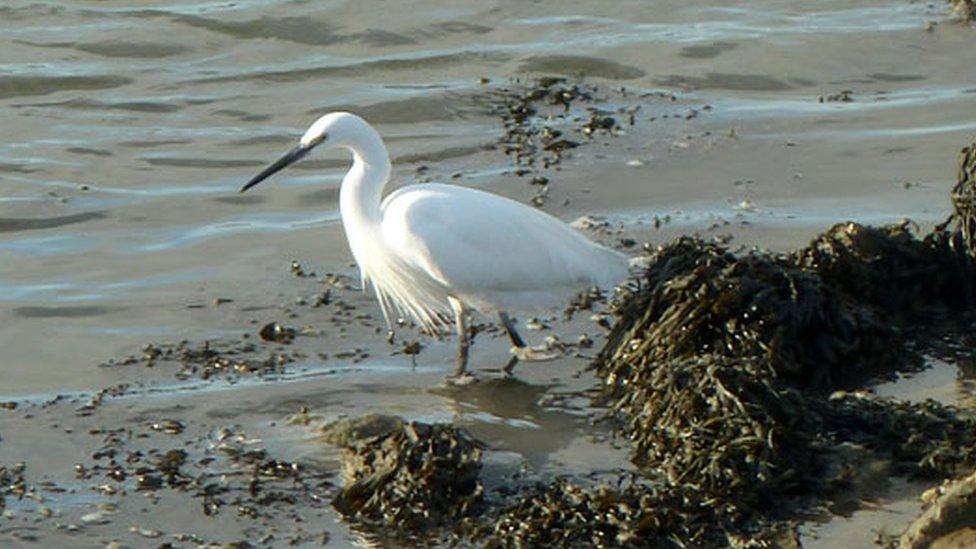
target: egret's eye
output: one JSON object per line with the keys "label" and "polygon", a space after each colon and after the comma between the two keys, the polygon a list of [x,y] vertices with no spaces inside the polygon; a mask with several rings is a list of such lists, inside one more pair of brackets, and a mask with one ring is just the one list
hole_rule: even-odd
{"label": "egret's eye", "polygon": [[328,138],[328,134],[327,133],[323,133],[318,136],[315,137],[312,142],[312,145],[317,145],[323,142]]}

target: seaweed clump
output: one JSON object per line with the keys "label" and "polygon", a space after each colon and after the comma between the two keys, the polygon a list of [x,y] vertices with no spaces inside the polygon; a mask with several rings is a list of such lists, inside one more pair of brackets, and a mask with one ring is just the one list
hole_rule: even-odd
{"label": "seaweed clump", "polygon": [[968,22],[976,21],[976,3],[972,0],[952,0],[952,9],[953,15],[963,21]]}
{"label": "seaweed clump", "polygon": [[9,467],[0,463],[0,510],[4,509],[6,505],[5,498],[8,496],[14,496],[20,499],[26,496],[29,492],[24,476],[26,469],[26,465],[22,462]]}
{"label": "seaweed clump", "polygon": [[859,465],[870,459],[882,460],[894,474],[930,478],[956,474],[976,467],[976,421],[934,401],[912,404],[843,391],[882,373],[918,368],[923,361],[904,336],[913,330],[938,330],[938,323],[922,322],[948,311],[971,311],[975,277],[971,257],[961,252],[964,235],[939,229],[921,241],[904,225],[876,228],[846,222],[830,229],[807,247],[787,255],[753,252],[739,257],[718,244],[682,237],[656,251],[637,287],[615,308],[618,319],[593,367],[604,384],[602,395],[634,449],[634,461],[655,488],[656,497],[675,502],[675,520],[661,532],[697,544],[735,544],[743,539],[764,540],[807,507],[856,487]]}
{"label": "seaweed clump", "polygon": [[[463,524],[457,531],[487,547],[584,546],[607,547],[800,547],[794,521],[818,499],[860,490],[860,481],[870,485],[874,474],[884,479],[891,473],[926,479],[956,474],[976,467],[976,421],[960,419],[956,409],[930,401],[917,404],[892,402],[856,393],[839,392],[828,398],[816,397],[779,385],[769,374],[726,357],[702,358],[686,364],[695,382],[680,397],[690,402],[696,390],[704,389],[697,409],[675,422],[673,416],[682,407],[674,400],[661,408],[672,411],[672,423],[660,423],[661,438],[649,455],[641,456],[643,478],[621,479],[617,486],[585,486],[563,479],[525,491],[513,504],[491,510],[490,520]],[[735,382],[753,374],[760,379],[743,387]],[[886,467],[865,466],[878,458],[889,461]],[[722,417],[709,405],[725,409]]]}
{"label": "seaweed clump", "polygon": [[[971,143],[962,149],[959,155],[957,182],[951,193],[954,210],[947,220],[936,229],[933,234],[941,240],[946,241],[955,248],[962,249],[971,259],[976,259],[976,138]],[[951,225],[952,231],[947,230]]]}
{"label": "seaweed clump", "polygon": [[889,330],[866,310],[843,300],[819,275],[794,265],[788,258],[755,252],[739,258],[722,246],[695,238],[683,237],[657,251],[641,283],[643,288],[628,296],[616,312],[620,318],[609,334],[608,342],[597,361],[597,372],[611,386],[631,391],[620,383],[632,375],[631,369],[710,354],[739,358],[751,357],[768,362],[777,374],[794,379],[797,385],[818,388],[832,387],[843,379],[858,377],[851,369],[856,357],[887,357]]}
{"label": "seaweed clump", "polygon": [[[346,517],[367,527],[380,528],[399,535],[428,534],[433,529],[457,522],[462,518],[476,513],[483,496],[483,488],[478,477],[481,467],[482,445],[463,430],[448,425],[400,422],[385,422],[381,433],[354,440],[339,436],[336,440],[347,440],[344,450],[345,485],[332,503]],[[368,433],[366,426],[358,425],[360,432]]]}
{"label": "seaweed clump", "polygon": [[564,547],[585,545],[597,547],[645,544],[657,536],[649,522],[642,521],[644,511],[658,507],[667,508],[667,503],[651,500],[651,496],[631,487],[620,489],[603,488],[590,490],[561,479],[551,485],[538,487],[520,498],[518,502],[497,519],[485,543],[485,547],[528,546],[532,547],[549,546]]}
{"label": "seaweed clump", "polygon": [[523,494],[514,504],[501,511],[491,523],[484,523],[472,537],[486,547],[539,547],[544,546],[567,547],[589,546],[596,547],[664,547],[713,546],[725,544],[795,547],[793,530],[787,528],[771,527],[763,532],[733,533],[723,521],[719,511],[709,508],[714,503],[693,487],[661,487],[632,479],[624,485],[584,487],[563,478],[547,485],[539,485]]}
{"label": "seaweed clump", "polygon": [[[671,486],[693,485],[706,494],[739,495],[728,503],[733,507],[758,505],[772,494],[794,490],[811,473],[813,456],[808,451],[814,437],[806,424],[814,420],[807,412],[803,398],[797,391],[785,390],[777,383],[775,374],[767,361],[745,360],[713,355],[705,355],[671,362],[664,367],[650,369],[645,376],[631,377],[635,389],[615,404],[627,415],[623,429],[629,434],[634,447],[635,462],[640,466],[654,469],[655,475]],[[719,512],[734,518],[741,514],[735,507]]]}
{"label": "seaweed clump", "polygon": [[[960,226],[969,228],[953,233],[937,230],[921,240],[914,235],[909,222],[881,227],[864,226],[856,223],[839,223],[816,238],[810,245],[792,254],[791,260],[801,268],[815,273],[827,285],[837,290],[847,301],[884,315],[888,323],[895,321],[903,323],[938,310],[965,310],[974,307],[973,284],[974,272],[971,260],[964,251],[962,242],[972,242],[972,231],[976,218],[963,221],[963,216],[972,216],[976,209],[965,215],[966,210],[958,208],[951,219],[960,218]],[[976,204],[971,202],[970,209]]]}

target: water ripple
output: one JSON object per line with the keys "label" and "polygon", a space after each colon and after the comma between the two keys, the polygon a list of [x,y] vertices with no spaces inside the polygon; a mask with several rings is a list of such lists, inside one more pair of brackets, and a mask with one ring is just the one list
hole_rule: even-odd
{"label": "water ripple", "polygon": [[0,99],[29,96],[45,95],[72,90],[96,90],[116,88],[132,83],[132,78],[115,75],[98,75],[84,76],[64,75],[60,76],[22,75],[0,75]]}

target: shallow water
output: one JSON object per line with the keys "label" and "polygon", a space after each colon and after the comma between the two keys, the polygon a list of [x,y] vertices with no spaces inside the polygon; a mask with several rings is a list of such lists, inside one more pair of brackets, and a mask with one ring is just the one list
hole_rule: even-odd
{"label": "shallow water", "polygon": [[[612,10],[582,2],[410,4],[241,2],[231,5],[194,1],[152,4],[14,1],[4,4],[0,21],[3,62],[0,73],[0,234],[0,384],[8,394],[100,386],[104,382],[90,366],[154,338],[204,337],[223,326],[196,323],[184,313],[187,303],[229,292],[266,292],[292,256],[306,259],[331,270],[352,273],[339,226],[335,190],[344,162],[340,155],[304,163],[251,196],[234,195],[240,183],[284,149],[316,114],[339,108],[353,109],[379,126],[397,161],[397,183],[409,183],[418,164],[431,165],[435,179],[463,169],[465,182],[525,199],[525,184],[509,172],[506,157],[478,151],[498,137],[501,127],[483,108],[481,76],[497,81],[537,72],[582,73],[607,85],[676,92],[683,104],[714,107],[692,120],[664,124],[668,106],[647,102],[638,121],[642,138],[595,161],[568,168],[555,176],[550,210],[568,220],[587,212],[619,215],[623,221],[672,212],[682,231],[706,229],[717,218],[746,218],[743,239],[783,247],[802,241],[817,227],[848,218],[874,222],[910,217],[928,223],[944,215],[954,152],[976,127],[971,115],[976,96],[967,49],[973,39],[969,29],[944,21],[927,33],[925,23],[946,16],[946,6],[907,2],[755,2],[744,8],[717,2],[617,2]],[[818,96],[853,90],[851,103],[819,103]],[[646,167],[629,170],[620,159],[643,159]],[[756,211],[734,209],[747,198]],[[636,228],[643,240],[657,236]]]}
{"label": "shallow water", "polygon": [[[799,245],[829,224],[849,219],[877,223],[909,217],[925,227],[946,217],[956,152],[976,130],[976,85],[972,78],[973,30],[946,20],[948,6],[941,2],[831,0],[812,3],[764,0],[742,4],[714,0],[594,3],[586,2],[350,2],[59,2],[10,0],[0,7],[0,315],[0,399],[97,389],[127,379],[166,377],[149,371],[121,373],[95,365],[133,352],[149,341],[202,340],[253,331],[314,290],[297,285],[287,266],[294,257],[320,273],[356,274],[338,222],[337,187],[346,160],[336,152],[305,162],[246,196],[235,194],[245,180],[287,148],[316,115],[335,109],[354,110],[378,126],[394,156],[396,186],[427,177],[484,188],[525,201],[534,193],[498,150],[485,150],[501,136],[500,120],[486,111],[485,90],[516,76],[557,73],[628,91],[643,106],[627,135],[575,151],[550,176],[552,189],[545,209],[568,221],[585,214],[605,215],[639,240],[657,242],[680,233],[733,233],[738,243],[784,249]],[[371,348],[373,356],[353,367],[346,360],[310,361],[307,370],[339,369],[326,385],[340,384],[362,397],[385,387],[392,370],[409,378],[407,357],[389,357],[376,323],[354,327],[321,345]],[[489,397],[465,405],[486,436],[538,465],[556,459],[573,464],[572,439],[528,454],[515,402],[492,411]],[[406,383],[416,386],[449,371],[452,354],[450,341],[430,344],[420,358],[422,377]],[[442,416],[459,404],[426,397],[397,411],[411,417]],[[481,367],[504,359],[502,340],[487,340],[475,353]],[[376,320],[379,310],[365,296],[356,304]],[[565,433],[566,418],[535,419]],[[850,103],[818,100],[850,89]],[[636,96],[646,92],[675,93],[676,101]],[[672,219],[659,229],[650,228],[654,216]],[[234,300],[215,307],[216,297]]]}

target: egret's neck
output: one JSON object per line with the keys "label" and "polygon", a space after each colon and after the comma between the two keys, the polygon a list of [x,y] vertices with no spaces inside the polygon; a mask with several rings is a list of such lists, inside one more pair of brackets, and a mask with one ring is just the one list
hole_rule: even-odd
{"label": "egret's neck", "polygon": [[382,218],[380,208],[383,190],[390,176],[391,166],[389,156],[378,135],[374,134],[354,146],[346,146],[353,154],[354,159],[352,166],[342,181],[339,194],[340,210],[344,227],[355,255],[357,246],[371,229],[378,228]]}

